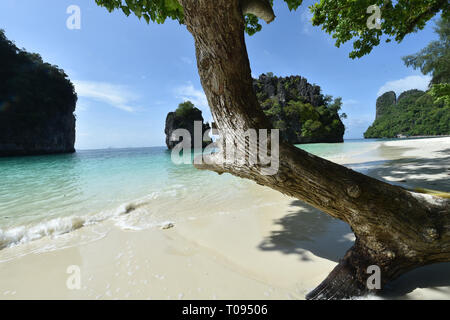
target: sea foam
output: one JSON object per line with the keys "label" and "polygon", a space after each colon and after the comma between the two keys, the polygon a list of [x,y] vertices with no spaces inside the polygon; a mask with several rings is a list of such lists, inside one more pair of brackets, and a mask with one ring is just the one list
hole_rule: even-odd
{"label": "sea foam", "polygon": [[7,229],[0,229],[0,250],[6,248],[26,243],[46,237],[56,237],[76,230],[88,225],[95,224],[110,219],[117,219],[116,225],[125,229],[129,228],[119,218],[123,216],[128,215],[139,208],[150,204],[151,200],[156,199],[159,193],[155,192],[146,197],[130,202],[122,204],[115,209],[102,211],[96,214],[80,216],[76,216],[60,217],[37,223],[28,225],[23,225],[14,227]]}

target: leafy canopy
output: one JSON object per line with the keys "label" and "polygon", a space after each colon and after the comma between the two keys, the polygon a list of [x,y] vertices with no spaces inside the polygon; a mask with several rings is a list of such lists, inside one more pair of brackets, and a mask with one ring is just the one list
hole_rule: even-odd
{"label": "leafy canopy", "polygon": [[[370,53],[374,46],[379,45],[383,34],[387,36],[386,42],[390,42],[393,38],[398,42],[402,41],[406,35],[424,28],[427,21],[441,11],[444,17],[448,17],[450,6],[448,0],[399,0],[395,1],[387,0],[322,0],[310,7],[313,14],[312,24],[316,26],[321,25],[323,30],[332,35],[336,42],[337,47],[346,42],[354,38],[356,39],[353,44],[354,49],[350,54],[351,58],[361,57],[366,54]],[[380,28],[370,28],[366,25],[371,14],[366,12],[371,5],[377,5],[380,9],[381,19]]]}
{"label": "leafy canopy", "polygon": [[[407,34],[423,29],[427,22],[441,10],[443,17],[449,17],[449,0],[398,0],[394,1],[388,0],[320,0],[309,8],[313,14],[312,23],[316,26],[320,26],[335,39],[337,47],[355,37],[353,45],[354,50],[349,54],[351,58],[361,57],[366,54],[370,53],[374,46],[379,45],[383,34],[387,36],[387,43],[393,39],[400,43]],[[163,24],[167,18],[176,20],[182,24],[184,20],[183,9],[177,0],[96,0],[97,4],[104,7],[110,11],[120,9],[128,16],[133,13],[140,18],[144,18],[148,24],[151,21]],[[381,18],[381,28],[368,28],[367,23],[370,16],[366,9],[375,4],[380,8]],[[249,14],[245,16],[245,31],[251,35],[263,29],[256,16]],[[302,4],[303,0],[283,0],[291,11],[297,9]],[[273,0],[260,0],[268,1],[273,5]]]}
{"label": "leafy canopy", "polygon": [[430,88],[429,93],[433,98],[437,104],[442,103],[447,107],[450,108],[450,21],[449,17],[444,17],[438,21],[435,30],[439,36],[439,40],[431,42],[428,46],[417,53],[403,58],[404,61],[407,66],[411,66],[415,69],[420,69],[423,74],[431,74],[432,78],[430,82]]}
{"label": "leafy canopy", "polygon": [[144,18],[147,23],[151,21],[161,24],[168,18],[179,21],[182,24],[184,20],[184,16],[183,9],[177,0],[96,0],[97,4],[106,8],[110,12],[116,9],[122,10],[128,17],[133,12],[139,19]]}
{"label": "leafy canopy", "polygon": [[[128,17],[133,12],[139,19],[143,18],[148,23],[151,21],[158,23],[164,23],[167,18],[175,20],[182,24],[184,23],[184,14],[182,6],[178,2],[177,0],[96,0],[97,4],[106,8],[110,12],[116,9],[122,10]],[[245,15],[245,29],[248,34],[252,35],[262,29],[257,17],[251,14]],[[290,10],[295,10],[302,4],[303,0],[284,0]],[[273,6],[273,0],[262,0],[265,1],[269,1]]]}
{"label": "leafy canopy", "polygon": [[416,54],[410,55],[403,58],[406,66],[411,66],[415,69],[420,69],[423,74],[431,74],[432,76],[431,84],[450,83],[450,19],[447,17],[439,20],[435,29],[439,36],[439,40],[431,42],[429,45]]}
{"label": "leafy canopy", "polygon": [[179,105],[175,112],[177,116],[185,118],[189,117],[189,115],[200,112],[200,110],[196,108],[192,102],[190,101],[186,101],[184,102],[179,104]]}

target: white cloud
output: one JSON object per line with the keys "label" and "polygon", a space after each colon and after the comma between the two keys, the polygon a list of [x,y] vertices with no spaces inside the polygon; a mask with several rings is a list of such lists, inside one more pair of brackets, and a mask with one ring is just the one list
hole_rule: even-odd
{"label": "white cloud", "polygon": [[374,115],[368,115],[364,114],[360,115],[352,115],[350,114],[348,119],[344,119],[343,121],[346,128],[344,139],[362,138],[364,133],[374,120]]}
{"label": "white cloud", "polygon": [[76,112],[80,112],[85,111],[89,108],[89,103],[85,102],[87,101],[82,101],[78,100],[76,106]]}
{"label": "white cloud", "polygon": [[415,76],[409,76],[398,80],[390,81],[386,83],[380,88],[378,92],[378,96],[379,96],[386,92],[390,91],[394,91],[398,95],[405,91],[413,89],[427,90],[429,82],[430,82],[431,78],[430,76],[422,75],[417,75]]}
{"label": "white cloud", "polygon": [[190,81],[186,85],[180,86],[175,89],[175,94],[177,98],[183,101],[187,101],[187,100],[191,101],[194,105],[202,111],[203,117],[209,123],[214,122],[211,114],[206,96],[202,90],[197,90]]}
{"label": "white cloud", "polygon": [[348,119],[344,119],[343,121],[347,127],[368,127],[373,121],[373,117],[368,115],[359,115],[361,116],[353,117],[349,117]]}
{"label": "white cloud", "polygon": [[360,102],[358,100],[352,99],[347,99],[349,100],[345,100],[342,102],[344,106],[351,106],[358,105]]}
{"label": "white cloud", "polygon": [[138,97],[125,86],[108,83],[104,82],[84,81],[79,81],[75,80],[73,82],[78,96],[83,98],[90,99],[106,103],[107,104],[118,109],[129,112],[135,112],[135,107],[132,106],[134,102]]}
{"label": "white cloud", "polygon": [[183,57],[180,58],[182,62],[186,63],[187,64],[192,65],[193,63],[192,59],[191,59],[188,57],[183,56]]}
{"label": "white cloud", "polygon": [[204,90],[199,90],[194,87],[192,83],[189,82],[187,85],[184,85],[179,87],[175,89],[175,93],[177,97],[185,101],[188,100],[192,102],[195,106],[203,110],[208,110],[208,102],[206,96],[203,91]]}
{"label": "white cloud", "polygon": [[311,21],[313,16],[309,9],[307,8],[305,8],[302,13],[301,12],[300,18],[302,25],[302,33],[304,34],[308,34],[308,35],[312,33],[312,23]]}

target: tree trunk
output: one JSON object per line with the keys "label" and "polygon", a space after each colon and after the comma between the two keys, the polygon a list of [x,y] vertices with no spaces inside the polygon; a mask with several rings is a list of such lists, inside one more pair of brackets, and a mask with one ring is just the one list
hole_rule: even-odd
{"label": "tree trunk", "polygon": [[[433,263],[450,261],[450,201],[414,193],[369,177],[308,153],[287,143],[281,142],[279,153],[279,171],[273,175],[261,175],[262,165],[244,165],[236,163],[197,164],[197,168],[211,170],[220,174],[225,172],[254,181],[306,202],[334,217],[347,222],[355,233],[356,241],[354,245],[330,274],[307,298],[312,299],[339,299],[366,294],[369,290],[366,284],[368,277],[367,268],[373,264],[381,269],[381,284],[385,283],[414,268]],[[187,28],[194,37],[199,74],[213,116],[221,135],[233,138],[235,147],[245,152],[246,156],[251,156],[252,151],[246,149],[245,130],[250,129],[270,129],[271,125],[260,107],[253,89],[251,73],[245,42],[242,9],[238,0],[179,0],[184,8]],[[220,154],[210,156],[210,161]]]}

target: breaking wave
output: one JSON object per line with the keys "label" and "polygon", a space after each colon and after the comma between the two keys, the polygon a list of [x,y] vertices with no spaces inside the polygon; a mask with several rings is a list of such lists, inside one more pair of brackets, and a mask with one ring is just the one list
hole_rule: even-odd
{"label": "breaking wave", "polygon": [[[146,198],[123,204],[113,210],[108,210],[95,214],[80,216],[57,217],[49,220],[27,225],[23,225],[12,227],[8,229],[0,229],[0,250],[10,247],[26,243],[40,239],[44,237],[56,237],[79,229],[85,226],[92,225],[110,219],[117,219],[116,225],[127,229],[127,225],[123,223],[122,217],[130,214],[138,209],[150,204],[152,200],[158,198],[158,193],[155,192]],[[146,227],[151,226],[147,224]]]}

